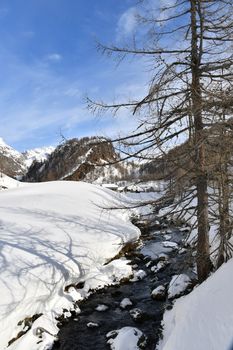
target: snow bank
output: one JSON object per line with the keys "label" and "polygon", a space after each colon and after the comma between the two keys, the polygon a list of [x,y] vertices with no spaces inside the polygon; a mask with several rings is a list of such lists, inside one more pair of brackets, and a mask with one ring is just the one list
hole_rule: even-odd
{"label": "snow bank", "polygon": [[[117,194],[97,186],[79,182],[48,182],[50,183],[31,184],[11,190],[1,192],[0,241],[0,288],[1,292],[0,307],[0,349],[6,349],[9,340],[17,336],[26,324],[22,322],[26,317],[29,322],[33,315],[44,314],[35,320],[30,331],[13,343],[8,349],[38,349],[43,350],[48,348],[58,330],[55,319],[65,309],[71,309],[74,301],[83,297],[83,290],[87,294],[89,288],[95,288],[111,282],[129,273],[130,268],[123,259],[104,266],[106,262],[117,254],[125,242],[137,240],[140,231],[130,223],[126,212],[116,210],[112,211],[102,210],[103,206],[115,206],[120,203]],[[72,285],[82,281],[87,284],[81,291],[75,289]],[[44,341],[40,344],[40,333]],[[70,287],[65,290],[66,285]]]}
{"label": "snow bank", "polygon": [[26,184],[24,183],[22,183],[2,173],[0,173],[0,190],[3,189],[8,189],[22,187],[26,186]]}
{"label": "snow bank", "polygon": [[233,281],[232,277],[233,265],[233,258],[225,264],[203,283],[195,289],[188,295],[176,301],[172,311],[166,311],[164,317],[164,327],[163,338],[156,350],[221,350],[233,350],[233,304],[232,300],[233,290]]}

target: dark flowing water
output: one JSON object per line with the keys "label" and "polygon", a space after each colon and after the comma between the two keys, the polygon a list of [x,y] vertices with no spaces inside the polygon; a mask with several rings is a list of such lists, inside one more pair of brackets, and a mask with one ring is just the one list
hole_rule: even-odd
{"label": "dark flowing water", "polygon": [[[79,304],[81,311],[79,315],[74,315],[69,319],[62,322],[58,336],[58,339],[53,346],[53,350],[97,350],[110,349],[106,342],[106,334],[110,331],[127,326],[135,327],[141,330],[147,338],[146,350],[154,350],[161,331],[161,322],[163,315],[165,309],[171,307],[171,301],[167,299],[163,301],[154,300],[151,296],[151,291],[160,285],[168,285],[173,275],[183,273],[187,273],[190,277],[194,277],[192,270],[193,268],[193,261],[190,249],[179,255],[177,251],[170,248],[164,248],[161,242],[167,240],[178,243],[180,250],[182,247],[182,240],[186,237],[187,233],[171,226],[167,234],[171,237],[166,236],[166,230],[156,231],[152,229],[143,237],[143,243],[141,247],[128,254],[127,257],[131,262],[135,270],[144,270],[147,274],[142,280],[135,282],[128,282],[115,286],[111,286],[96,292],[87,299]],[[165,253],[169,259],[169,265],[157,273],[151,271],[151,267],[159,260],[159,253]],[[126,309],[120,308],[120,303],[124,298],[128,298],[132,301],[133,305]],[[135,308],[141,309],[141,317],[134,320],[129,311]],[[95,310],[98,304],[104,304],[108,306],[108,310],[100,312]],[[88,322],[98,323],[98,327],[88,328]]]}

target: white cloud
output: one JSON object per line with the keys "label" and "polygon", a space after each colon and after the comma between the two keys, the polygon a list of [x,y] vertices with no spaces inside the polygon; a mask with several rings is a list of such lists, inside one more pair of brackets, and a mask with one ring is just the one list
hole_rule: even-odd
{"label": "white cloud", "polygon": [[[23,109],[17,112],[12,110],[4,115],[5,122],[1,132],[5,139],[9,139],[13,143],[26,139],[34,139],[37,137],[38,133],[44,130],[49,130],[50,126],[51,139],[54,138],[59,129],[65,129],[65,130],[76,127],[81,123],[85,122],[94,116],[89,115],[80,107],[67,109],[67,108],[60,109],[59,111],[54,108],[43,110],[32,106],[31,108]],[[7,120],[12,120],[12,111],[15,115],[17,114],[17,119],[15,118],[13,122],[7,124]]]}
{"label": "white cloud", "polygon": [[134,7],[132,7],[130,8],[122,14],[118,22],[117,29],[117,34],[118,38],[132,34],[135,29],[137,25],[136,12],[136,8]]}
{"label": "white cloud", "polygon": [[52,53],[46,56],[46,58],[47,60],[57,62],[62,60],[62,55],[61,55],[57,53]]}

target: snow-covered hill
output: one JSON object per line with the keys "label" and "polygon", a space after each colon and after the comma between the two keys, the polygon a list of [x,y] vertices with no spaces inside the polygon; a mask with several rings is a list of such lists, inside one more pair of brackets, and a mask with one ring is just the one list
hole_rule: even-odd
{"label": "snow-covered hill", "polygon": [[[0,349],[19,350],[41,350],[53,342],[54,336],[58,331],[56,317],[64,311],[73,308],[73,302],[87,295],[90,288],[95,288],[106,285],[121,277],[125,277],[131,273],[131,269],[126,260],[116,260],[110,263],[106,264],[109,260],[117,254],[125,242],[137,240],[140,231],[129,222],[128,214],[119,210],[114,212],[104,211],[102,207],[119,205],[119,195],[113,192],[94,185],[81,182],[63,181],[36,184],[25,184],[21,187],[0,192],[1,200],[0,225],[0,260],[0,295]],[[9,341],[19,336],[22,331],[28,331],[24,335],[7,347]],[[85,282],[84,288],[78,290],[74,286],[79,282]]]}

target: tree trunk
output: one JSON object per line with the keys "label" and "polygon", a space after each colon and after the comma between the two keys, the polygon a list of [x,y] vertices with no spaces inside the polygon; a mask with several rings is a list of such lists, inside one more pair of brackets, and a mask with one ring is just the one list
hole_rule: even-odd
{"label": "tree trunk", "polygon": [[[219,189],[219,229],[220,243],[218,252],[217,267],[220,267],[224,262],[226,258],[227,252],[227,241],[230,235],[230,211],[229,207],[230,199],[229,176],[228,163],[230,156],[228,153],[228,148],[226,143],[227,137],[227,133],[223,126],[223,128],[220,133],[220,142],[223,142],[220,147],[220,165],[219,163],[220,168]],[[225,121],[225,115],[223,115],[223,121]]]}
{"label": "tree trunk", "polygon": [[[196,154],[196,177],[197,199],[197,215],[198,231],[197,254],[197,267],[198,279],[200,282],[204,280],[208,277],[211,268],[209,253],[209,237],[208,233],[209,229],[208,214],[208,203],[207,180],[207,175],[205,163],[205,140],[203,123],[202,112],[202,98],[200,76],[201,50],[202,52],[201,42],[201,38],[198,39],[197,30],[197,24],[198,0],[190,0],[191,6],[191,24],[192,46],[191,50],[192,72],[191,97],[192,101],[192,113],[194,121],[194,131],[195,135],[194,139]],[[200,28],[202,19],[200,18]],[[202,14],[198,13],[199,16]]]}

